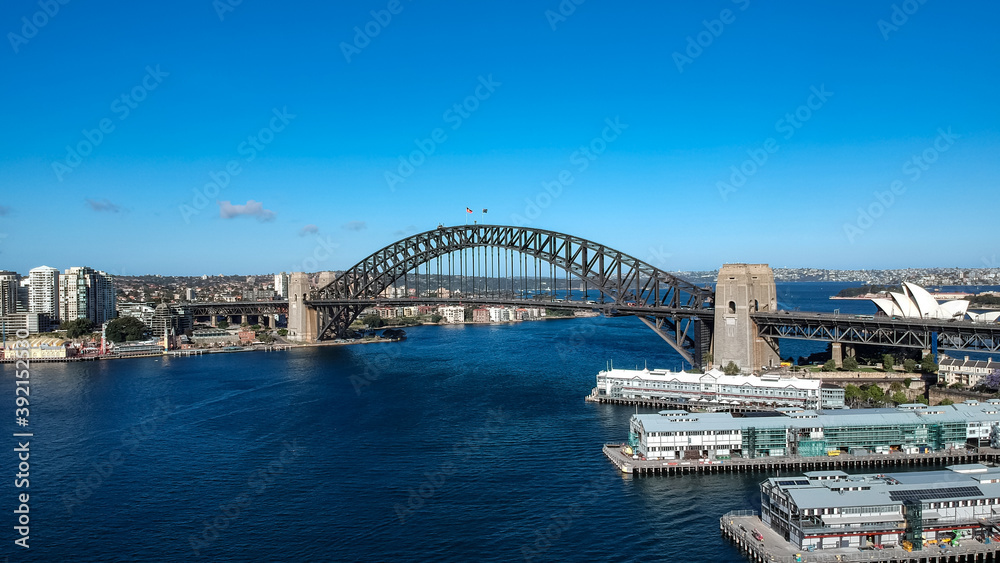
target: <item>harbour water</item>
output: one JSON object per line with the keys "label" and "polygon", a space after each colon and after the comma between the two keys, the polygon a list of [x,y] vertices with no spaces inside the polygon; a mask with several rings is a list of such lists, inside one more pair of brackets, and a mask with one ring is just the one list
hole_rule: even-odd
{"label": "harbour water", "polygon": [[[405,342],[253,353],[32,366],[30,489],[14,489],[15,455],[3,461],[10,477],[3,491],[10,534],[17,492],[31,493],[30,550],[15,547],[11,536],[2,552],[13,560],[134,561],[212,560],[335,561],[604,560],[629,561],[742,561],[740,555],[719,536],[718,517],[726,511],[758,507],[757,474],[635,478],[623,477],[601,454],[601,444],[625,439],[631,408],[583,402],[608,359],[619,365],[677,368],[680,358],[635,318],[597,318],[504,324],[412,327]],[[790,306],[818,310],[846,309],[851,303],[826,299],[844,285],[797,284],[781,295]],[[5,382],[13,381],[12,366],[2,367]]]}

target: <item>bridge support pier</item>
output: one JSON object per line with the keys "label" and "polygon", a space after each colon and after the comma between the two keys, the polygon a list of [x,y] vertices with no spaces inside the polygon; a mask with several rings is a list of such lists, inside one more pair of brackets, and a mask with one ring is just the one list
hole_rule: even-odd
{"label": "bridge support pier", "polygon": [[837,368],[843,368],[843,345],[839,342],[833,342],[831,345],[832,358]]}
{"label": "bridge support pier", "polygon": [[293,341],[302,342],[315,342],[318,337],[318,319],[316,310],[308,307],[304,303],[309,297],[311,286],[307,274],[300,272],[292,272],[289,278],[289,302],[288,325],[288,338]]}
{"label": "bridge support pier", "polygon": [[762,366],[770,367],[779,365],[780,361],[777,351],[777,343],[759,336],[756,324],[751,317],[751,313],[777,311],[776,289],[773,272],[767,264],[725,264],[719,271],[716,289],[714,334],[713,338],[714,364],[723,367],[732,361],[744,372],[758,372]]}

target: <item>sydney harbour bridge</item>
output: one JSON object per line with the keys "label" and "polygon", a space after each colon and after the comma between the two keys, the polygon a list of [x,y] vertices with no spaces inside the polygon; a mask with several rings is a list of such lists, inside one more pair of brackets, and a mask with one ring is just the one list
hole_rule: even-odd
{"label": "sydney harbour bridge", "polygon": [[710,355],[717,365],[733,361],[746,371],[778,364],[778,338],[833,342],[834,359],[839,363],[845,350],[858,343],[907,348],[1000,352],[1000,325],[936,319],[895,319],[886,317],[781,311],[778,307],[773,272],[764,264],[728,264],[721,267],[715,288],[696,285],[619,250],[580,237],[531,227],[476,225],[443,227],[415,234],[381,248],[342,273],[291,273],[287,301],[220,303],[195,303],[191,307],[196,315],[238,315],[288,312],[289,339],[307,343],[344,337],[364,309],[375,306],[458,305],[504,305],[597,311],[606,316],[634,316],[651,329],[693,366],[700,366]]}

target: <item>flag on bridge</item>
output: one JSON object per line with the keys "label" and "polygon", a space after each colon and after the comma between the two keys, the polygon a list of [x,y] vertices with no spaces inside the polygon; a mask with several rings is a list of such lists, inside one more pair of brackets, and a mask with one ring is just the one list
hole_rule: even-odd
{"label": "flag on bridge", "polygon": [[485,207],[482,211],[483,214],[486,214],[487,213],[487,209]]}
{"label": "flag on bridge", "polygon": [[466,209],[467,213],[473,213],[472,209],[467,207]]}

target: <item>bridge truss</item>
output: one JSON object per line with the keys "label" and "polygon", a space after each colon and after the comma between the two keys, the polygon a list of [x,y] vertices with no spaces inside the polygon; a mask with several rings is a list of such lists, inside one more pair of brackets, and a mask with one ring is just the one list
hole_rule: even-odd
{"label": "bridge truss", "polygon": [[990,324],[930,319],[892,319],[885,317],[873,317],[819,313],[778,312],[774,313],[755,313],[751,315],[758,328],[758,334],[766,338],[784,338],[856,344],[868,344],[931,350],[936,333],[939,349],[964,351],[1000,353],[1000,324]]}
{"label": "bridge truss", "polygon": [[404,303],[453,301],[464,304],[509,304],[574,309],[597,309],[608,315],[634,315],[641,319],[693,365],[699,365],[710,344],[711,303],[714,293],[710,288],[699,287],[622,252],[579,237],[535,228],[492,225],[447,226],[416,234],[382,248],[304,298],[304,304],[319,311],[321,340],[343,336],[362,310],[402,291]]}

